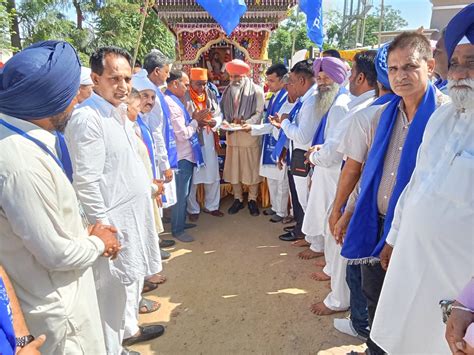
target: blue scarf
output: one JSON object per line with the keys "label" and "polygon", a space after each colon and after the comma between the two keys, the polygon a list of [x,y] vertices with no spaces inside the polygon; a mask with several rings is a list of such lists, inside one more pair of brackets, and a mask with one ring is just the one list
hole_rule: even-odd
{"label": "blue scarf", "polygon": [[60,132],[56,131],[53,133],[55,134],[57,139],[56,142],[56,150],[58,154],[58,156],[62,164],[62,167],[66,175],[72,184],[73,180],[73,170],[69,152],[65,141],[64,134]]}
{"label": "blue scarf", "polygon": [[164,131],[163,133],[167,150],[169,163],[172,169],[177,169],[178,164],[178,160],[176,144],[174,132],[171,122],[170,117],[170,111],[167,103],[161,90],[157,89],[156,94],[160,102],[161,107],[163,114],[163,123]]}
{"label": "blue scarf", "polygon": [[384,105],[393,99],[397,98],[398,96],[392,93],[388,93],[384,95],[377,98],[370,106]]}
{"label": "blue scarf", "polygon": [[372,148],[369,153],[361,179],[361,192],[348,228],[344,244],[342,248],[341,255],[355,263],[365,263],[378,257],[383,247],[393,219],[394,210],[401,193],[409,181],[415,165],[418,148],[421,143],[425,127],[430,117],[436,108],[435,86],[429,84],[426,92],[411,124],[401,155],[400,163],[397,173],[397,177],[392,195],[390,199],[383,229],[383,235],[379,239],[377,196],[382,175],[384,162],[391,136],[399,111],[398,107],[401,98],[397,97],[389,103],[382,114],[378,127],[376,131]]}
{"label": "blue scarf", "polygon": [[156,179],[157,177],[156,166],[154,154],[154,142],[153,137],[149,128],[143,121],[142,117],[139,115],[136,121],[140,129],[141,133],[141,137],[145,145],[146,145],[150,161],[153,175],[153,178]]}
{"label": "blue scarf", "polygon": [[439,89],[438,90],[442,91],[446,89],[448,82],[447,80],[443,80],[442,78],[438,78],[434,83],[434,86]]}
{"label": "blue scarf", "polygon": [[339,96],[348,92],[344,87],[341,87],[333,101],[333,103],[326,113],[325,113],[320,122],[313,138],[312,144],[313,145],[311,146],[324,144],[325,139],[324,135],[328,117],[330,109],[332,107]]}
{"label": "blue scarf", "polygon": [[[274,135],[270,133],[263,136],[263,152],[262,165],[275,165],[275,162],[272,158],[272,154],[275,148],[277,141],[273,136]],[[278,96],[273,95],[270,100],[265,118],[264,123],[269,123],[269,116],[275,115],[281,108],[286,101],[287,97],[287,93],[285,89],[281,89]]]}
{"label": "blue scarf", "polygon": [[5,355],[11,355],[15,354],[16,348],[16,341],[13,326],[12,309],[11,311],[10,302],[2,279],[0,276],[0,354]]}
{"label": "blue scarf", "polygon": [[[198,134],[195,132],[189,139],[192,149],[194,158],[198,168],[205,166],[201,147],[199,141]],[[191,123],[192,119],[185,107],[183,103],[170,91],[166,90],[165,94],[172,98],[175,103],[180,107],[184,114],[186,126]]]}
{"label": "blue scarf", "polygon": [[[272,154],[271,156],[274,161],[277,162],[288,140],[287,136],[286,135],[283,130],[284,129],[280,129],[279,136]],[[290,112],[288,118],[289,122],[293,122],[296,117],[298,114],[303,104],[302,102],[298,100],[298,101]]]}

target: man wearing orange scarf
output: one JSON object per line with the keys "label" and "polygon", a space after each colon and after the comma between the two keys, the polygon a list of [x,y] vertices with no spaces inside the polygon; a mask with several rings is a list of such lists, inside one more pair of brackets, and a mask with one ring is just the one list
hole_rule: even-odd
{"label": "man wearing orange scarf", "polygon": [[216,150],[219,141],[216,131],[222,121],[222,117],[216,95],[213,91],[209,90],[207,84],[208,81],[207,70],[202,68],[191,68],[190,73],[190,88],[185,97],[185,106],[192,117],[198,120],[203,120],[208,124],[199,128],[198,134],[205,165],[199,169],[194,168],[191,190],[188,198],[187,209],[191,221],[197,221],[200,211],[200,206],[196,198],[196,193],[198,184],[204,184],[205,192],[205,208],[203,211],[217,217],[222,217],[223,213],[219,211],[220,193],[220,180],[217,151]]}

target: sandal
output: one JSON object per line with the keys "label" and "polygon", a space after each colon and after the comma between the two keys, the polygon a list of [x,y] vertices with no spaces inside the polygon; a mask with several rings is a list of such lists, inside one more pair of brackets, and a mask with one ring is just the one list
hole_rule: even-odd
{"label": "sandal", "polygon": [[295,221],[293,216],[288,216],[284,218],[282,222],[284,224],[289,224],[294,222]]}
{"label": "sandal", "polygon": [[155,284],[151,282],[145,280],[144,283],[143,289],[142,290],[142,294],[144,294],[150,292],[154,290],[158,287],[158,284]]}
{"label": "sandal", "polygon": [[[154,312],[158,310],[161,306],[162,305],[158,302],[147,299],[142,297],[139,304],[139,313],[141,314],[145,314]],[[142,308],[146,309],[144,310],[146,311],[142,311]]]}

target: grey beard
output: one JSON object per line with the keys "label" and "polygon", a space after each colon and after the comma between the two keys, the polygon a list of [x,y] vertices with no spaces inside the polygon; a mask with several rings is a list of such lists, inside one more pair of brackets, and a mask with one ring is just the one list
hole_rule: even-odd
{"label": "grey beard", "polygon": [[326,92],[319,92],[316,99],[316,112],[318,116],[318,117],[322,117],[331,107],[338,93],[340,88],[339,84],[335,83],[333,83],[330,90]]}
{"label": "grey beard", "polygon": [[[462,80],[448,80],[448,85],[449,95],[451,98],[453,103],[457,109],[474,109],[474,79],[464,79]],[[465,85],[470,87],[470,89],[460,89],[452,87],[455,85]]]}

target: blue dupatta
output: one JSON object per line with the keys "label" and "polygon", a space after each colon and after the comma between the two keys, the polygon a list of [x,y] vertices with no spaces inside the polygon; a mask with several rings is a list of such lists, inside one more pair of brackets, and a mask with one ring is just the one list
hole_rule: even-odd
{"label": "blue dupatta", "polygon": [[377,195],[383,172],[383,166],[387,150],[399,111],[399,104],[402,99],[398,96],[391,100],[383,112],[375,134],[374,141],[366,162],[361,179],[361,192],[349,225],[341,253],[342,256],[350,260],[353,264],[369,262],[379,257],[392,223],[395,207],[400,195],[410,179],[415,166],[418,149],[421,143],[424,131],[429,119],[436,108],[436,102],[435,87],[428,83],[428,87],[420,104],[409,129],[403,148],[394,189],[390,199],[384,223],[382,235],[379,239],[379,221],[377,201]]}
{"label": "blue dupatta", "polygon": [[169,163],[172,169],[177,169],[177,164],[178,160],[176,144],[174,132],[170,119],[170,111],[167,103],[161,90],[157,89],[156,92],[156,96],[158,97],[163,114],[163,125],[164,131],[163,133],[167,150]]}
{"label": "blue dupatta", "polygon": [[[288,140],[287,136],[286,135],[283,130],[284,129],[280,129],[279,136],[272,154],[271,156],[274,161],[277,162]],[[293,122],[296,117],[298,114],[303,104],[299,99],[298,101],[290,112],[288,118],[289,122]]]}
{"label": "blue dupatta", "polygon": [[[277,141],[271,133],[264,135],[263,140],[263,144],[262,151],[263,149],[262,164],[265,165],[275,165],[275,160],[272,159],[272,154],[275,148]],[[270,100],[265,118],[264,123],[269,123],[269,116],[275,115],[281,108],[286,101],[287,97],[287,93],[285,89],[282,89],[277,96],[273,95]]]}
{"label": "blue dupatta", "polygon": [[141,133],[141,138],[146,146],[147,148],[148,153],[151,165],[154,180],[155,179],[157,178],[157,174],[155,158],[154,153],[154,142],[152,134],[149,128],[144,122],[141,116],[139,114],[136,121],[140,129]]}
{"label": "blue dupatta", "polygon": [[[197,132],[195,132],[189,139],[192,149],[194,158],[196,162],[198,168],[202,167],[205,165],[203,156]],[[186,126],[191,123],[192,119],[185,107],[183,103],[170,91],[166,90],[166,94],[180,107],[184,114]]]}
{"label": "blue dupatta", "polygon": [[13,322],[12,311],[10,306],[10,302],[8,297],[4,283],[2,278],[0,276],[0,354],[5,355],[11,355],[15,354],[16,348],[16,340],[14,331],[13,326]]}

